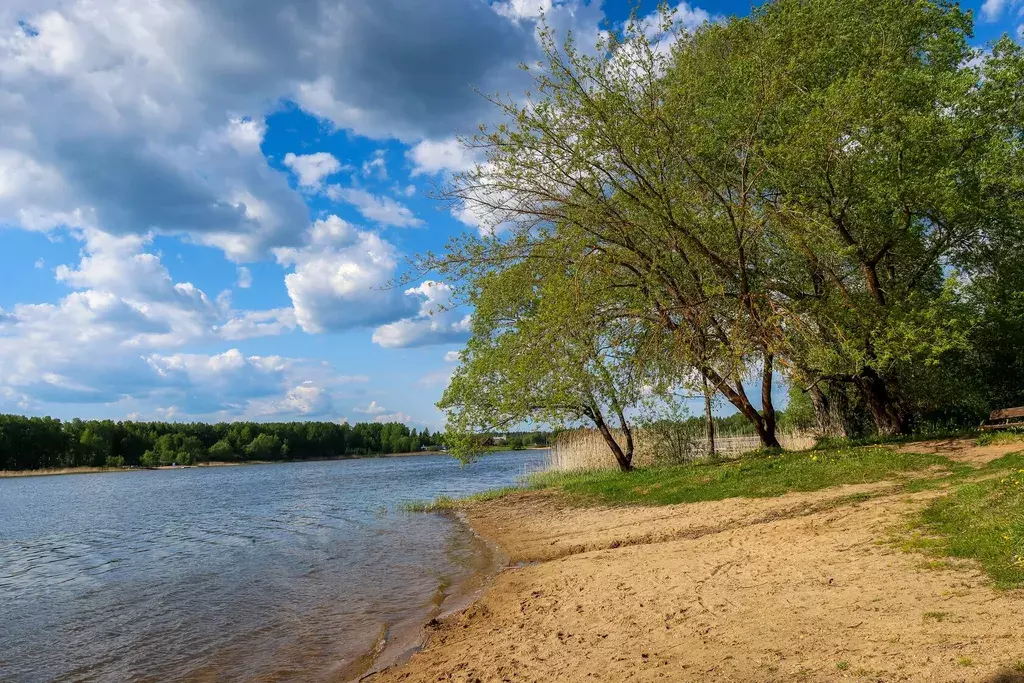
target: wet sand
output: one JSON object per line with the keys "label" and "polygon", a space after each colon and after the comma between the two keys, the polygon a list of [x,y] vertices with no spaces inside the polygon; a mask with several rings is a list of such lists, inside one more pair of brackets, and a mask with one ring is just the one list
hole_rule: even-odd
{"label": "wet sand", "polygon": [[[477,533],[501,546],[510,563],[478,601],[432,626],[426,647],[405,663],[370,677],[375,683],[426,681],[985,681],[1024,681],[1024,615],[1024,591],[996,591],[972,562],[961,562],[936,570],[923,555],[904,552],[888,542],[907,516],[941,491],[908,495],[885,482],[756,500],[741,499],[654,508],[572,508],[555,493],[527,492],[471,506],[465,516]],[[982,462],[993,455],[971,453],[964,460]]]}

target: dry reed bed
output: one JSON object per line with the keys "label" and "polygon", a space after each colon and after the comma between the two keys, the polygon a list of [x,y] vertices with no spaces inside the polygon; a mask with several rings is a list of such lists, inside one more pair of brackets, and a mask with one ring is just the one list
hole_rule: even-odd
{"label": "dry reed bed", "polygon": [[[570,471],[612,469],[616,467],[616,463],[603,437],[596,430],[580,429],[558,433],[548,456],[547,467],[548,471]],[[707,457],[706,434],[687,434],[667,435],[663,432],[654,432],[646,430],[634,430],[635,449],[633,463],[640,467],[661,464],[676,464]],[[719,456],[730,458],[760,448],[760,442],[757,436],[740,434],[718,433],[715,440],[716,452]],[[794,432],[778,435],[779,440],[785,450],[807,450],[815,445],[815,438],[809,433]],[[624,445],[624,437],[617,431],[615,435],[619,443]]]}

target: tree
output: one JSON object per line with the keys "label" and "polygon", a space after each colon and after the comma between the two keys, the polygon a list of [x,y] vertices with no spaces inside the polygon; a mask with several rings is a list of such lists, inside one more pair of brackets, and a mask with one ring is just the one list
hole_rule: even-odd
{"label": "tree", "polygon": [[[661,340],[663,372],[673,366],[676,381],[691,383],[696,369],[752,423],[765,446],[777,446],[771,391],[780,325],[764,292],[768,251],[759,248],[768,227],[756,211],[747,160],[721,141],[744,121],[711,137],[693,128],[711,120],[704,111],[696,121],[665,110],[673,92],[666,79],[667,57],[648,42],[649,26],[632,20],[622,36],[613,35],[598,47],[597,57],[585,56],[570,42],[559,48],[548,30],[541,32],[547,60],[535,70],[537,97],[521,104],[513,100],[492,100],[509,124],[500,124],[465,143],[486,153],[487,161],[470,172],[457,175],[446,192],[446,198],[481,215],[486,228],[509,237],[455,242],[447,258],[427,259],[426,266],[457,276],[523,259],[554,258],[570,271],[585,268],[630,296],[613,297],[604,311],[605,317],[648,329],[642,336]],[[753,372],[760,379],[762,408],[758,411],[743,385]],[[664,14],[665,31],[671,31],[672,15]]]}
{"label": "tree", "polygon": [[224,462],[236,460],[237,456],[233,448],[227,439],[221,439],[211,446],[208,454],[211,460]]}
{"label": "tree", "polygon": [[261,433],[254,438],[246,447],[245,452],[250,458],[268,460],[275,459],[280,457],[282,442],[279,436],[266,433]]}
{"label": "tree", "polygon": [[[535,68],[535,94],[525,102],[492,98],[504,122],[464,142],[486,154],[486,162],[454,179],[443,197],[475,214],[494,236],[456,240],[446,256],[425,258],[423,265],[458,280],[539,257],[557,260],[567,272],[584,268],[634,295],[611,298],[607,317],[650,328],[648,337],[661,339],[665,371],[674,363],[678,380],[691,385],[693,369],[750,421],[765,446],[778,446],[770,387],[779,368],[814,397],[820,410],[846,402],[851,388],[882,434],[903,433],[928,401],[928,371],[967,351],[977,318],[965,292],[967,255],[981,251],[1001,233],[1019,234],[1021,124],[1019,47],[1004,39],[980,68],[970,47],[971,16],[944,0],[777,0],[756,8],[749,17],[682,32],[667,11],[660,30],[635,20],[588,55],[542,31],[546,61]],[[759,378],[761,407],[748,397],[746,383]]]}
{"label": "tree", "polygon": [[605,285],[592,276],[588,287],[576,288],[574,278],[583,274],[566,272],[558,259],[527,259],[494,271],[483,271],[467,279],[475,309],[471,338],[451,382],[437,406],[447,413],[446,443],[455,455],[465,459],[472,458],[488,433],[501,432],[528,420],[553,424],[588,422],[600,431],[620,470],[631,470],[634,444],[629,409],[640,401],[645,368],[628,326],[618,326],[602,317],[600,294],[607,294]]}

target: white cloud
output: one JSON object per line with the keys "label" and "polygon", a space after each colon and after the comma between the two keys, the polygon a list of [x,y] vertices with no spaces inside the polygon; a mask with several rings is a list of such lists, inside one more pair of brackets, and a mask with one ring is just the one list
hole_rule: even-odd
{"label": "white cloud", "polygon": [[396,412],[390,414],[378,415],[374,418],[374,422],[381,423],[400,423],[409,424],[416,421],[409,415],[402,412]]}
{"label": "white cloud", "polygon": [[386,154],[385,150],[376,150],[370,159],[367,159],[362,166],[362,175],[365,177],[375,177],[379,180],[387,180],[388,176],[386,161]]}
{"label": "white cloud", "polygon": [[216,415],[222,417],[248,418],[327,417],[333,414],[337,392],[331,387],[346,383],[350,378],[333,376],[331,372],[303,361],[277,356],[246,356],[237,349],[231,349],[223,353],[211,355],[196,354],[150,355],[145,360],[160,379],[160,386],[155,390],[161,400],[172,403],[176,415]]}
{"label": "white cloud", "polygon": [[295,310],[291,308],[280,308],[258,311],[247,311],[235,312],[223,323],[213,328],[218,337],[225,340],[234,341],[266,336],[276,336],[295,330],[298,326]]}
{"label": "white cloud", "polygon": [[1006,8],[1010,6],[1012,0],[985,0],[981,8],[981,14],[985,21],[990,22],[997,21],[1002,15]]}
{"label": "white cloud", "polygon": [[239,288],[246,289],[251,288],[253,281],[252,274],[249,268],[243,266],[238,268],[238,275],[236,284]]}
{"label": "white cloud", "polygon": [[460,362],[461,356],[459,351],[450,351],[445,354],[444,358],[445,362],[452,363]]}
{"label": "white cloud", "polygon": [[144,358],[193,344],[214,344],[224,340],[284,333],[297,325],[291,308],[268,311],[234,311],[225,297],[213,300],[190,282],[175,282],[157,254],[147,251],[148,237],[116,236],[89,229],[79,235],[85,244],[78,264],[57,266],[56,278],[74,289],[56,303],[18,304],[9,311],[0,312],[0,389],[6,395],[16,396],[19,406],[33,403],[114,403],[130,397],[145,397],[164,385]]}
{"label": "white cloud", "polygon": [[389,197],[377,196],[367,191],[356,188],[345,188],[337,185],[333,185],[328,188],[327,193],[330,198],[336,201],[343,201],[352,205],[368,220],[387,226],[398,227],[418,227],[424,224],[422,220],[416,217],[409,208]]}
{"label": "white cloud", "polygon": [[384,348],[403,348],[464,341],[469,335],[471,323],[471,316],[451,307],[452,289],[448,284],[426,281],[420,285],[405,291],[406,296],[420,300],[419,312],[414,316],[378,327],[373,333],[373,341]]}
{"label": "white cloud", "polygon": [[[474,127],[490,108],[473,90],[517,89],[525,81],[514,65],[536,53],[529,36],[492,12],[481,11],[476,0],[455,0],[439,4],[384,0],[254,0],[242,6],[228,0],[173,0],[141,3],[134,0],[13,0],[0,6],[0,115],[5,131],[0,147],[0,223],[41,230],[62,226],[100,229],[115,234],[156,232],[187,235],[192,241],[221,248],[235,261],[257,259],[273,247],[294,246],[307,226],[307,210],[300,195],[288,186],[287,176],[270,167],[260,150],[267,126],[264,116],[292,100],[335,127],[370,137],[416,140]],[[327,164],[298,172],[301,184],[312,189],[333,164],[322,156]]]}
{"label": "white cloud", "polygon": [[498,2],[492,5],[496,12],[503,16],[516,20],[531,19],[538,19],[542,14],[550,14],[553,7],[552,0],[507,0],[503,2]]}
{"label": "white cloud", "polygon": [[306,381],[299,385],[287,390],[283,397],[274,399],[253,401],[249,404],[249,412],[255,416],[281,418],[289,417],[300,418],[310,418],[327,416],[334,411],[334,398],[329,391],[312,381]]}
{"label": "white cloud", "polygon": [[395,320],[415,310],[415,305],[398,291],[383,288],[396,272],[397,254],[394,247],[374,233],[359,230],[334,215],[314,224],[303,247],[277,250],[277,259],[283,265],[295,268],[285,278],[286,287],[293,304],[297,321],[306,332],[340,331]]}
{"label": "white cloud", "polygon": [[357,407],[353,409],[356,413],[368,415],[379,415],[387,412],[387,408],[383,407],[374,400],[366,407]]}
{"label": "white cloud", "polygon": [[407,157],[413,166],[412,175],[435,174],[443,171],[452,172],[471,171],[480,160],[480,155],[467,148],[456,138],[448,138],[441,140],[424,140],[418,143],[407,152]]}
{"label": "white cloud", "polygon": [[343,167],[340,161],[330,153],[324,152],[318,152],[313,154],[303,155],[297,155],[293,153],[286,153],[282,163],[295,174],[301,187],[311,190],[318,190],[322,187],[323,179],[342,171]]}

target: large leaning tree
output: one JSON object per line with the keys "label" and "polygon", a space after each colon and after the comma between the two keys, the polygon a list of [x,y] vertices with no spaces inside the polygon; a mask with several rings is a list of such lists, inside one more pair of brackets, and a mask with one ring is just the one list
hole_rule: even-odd
{"label": "large leaning tree", "polygon": [[[468,293],[497,281],[461,279],[468,272],[498,273],[536,259],[558,264],[535,272],[558,272],[581,299],[593,300],[595,280],[606,284],[601,317],[659,345],[659,373],[674,372],[681,383],[695,371],[751,422],[765,446],[778,446],[771,390],[777,371],[812,393],[823,410],[831,393],[853,391],[870,412],[880,434],[894,434],[910,428],[914,372],[965,346],[974,322],[964,286],[973,279],[969,255],[1007,233],[1019,234],[1019,185],[1004,178],[1020,171],[1020,92],[1007,86],[1019,72],[1020,52],[1004,41],[989,60],[979,60],[968,44],[972,18],[954,3],[932,0],[774,0],[742,18],[685,32],[664,9],[660,26],[634,20],[589,53],[543,32],[546,61],[529,67],[536,89],[526,100],[492,97],[502,123],[464,142],[487,158],[475,170],[455,176],[444,195],[462,210],[473,212],[491,237],[454,241],[446,255],[425,258],[424,265],[464,284]],[[759,388],[760,400],[747,395],[752,383]]]}
{"label": "large leaning tree", "polygon": [[[470,301],[474,308],[472,337],[438,406],[447,413],[446,441],[454,454],[463,459],[474,457],[482,436],[494,431],[505,431],[527,422],[561,425],[589,424],[599,431],[621,471],[632,469],[636,409],[641,402],[657,392],[657,363],[648,363],[643,335],[628,322],[612,319],[606,303],[620,295],[600,283],[598,273],[566,269],[558,258],[546,259],[535,253],[533,258],[504,263],[501,269],[484,269],[465,276],[472,283]],[[580,288],[575,278],[588,277],[588,286]]]}

